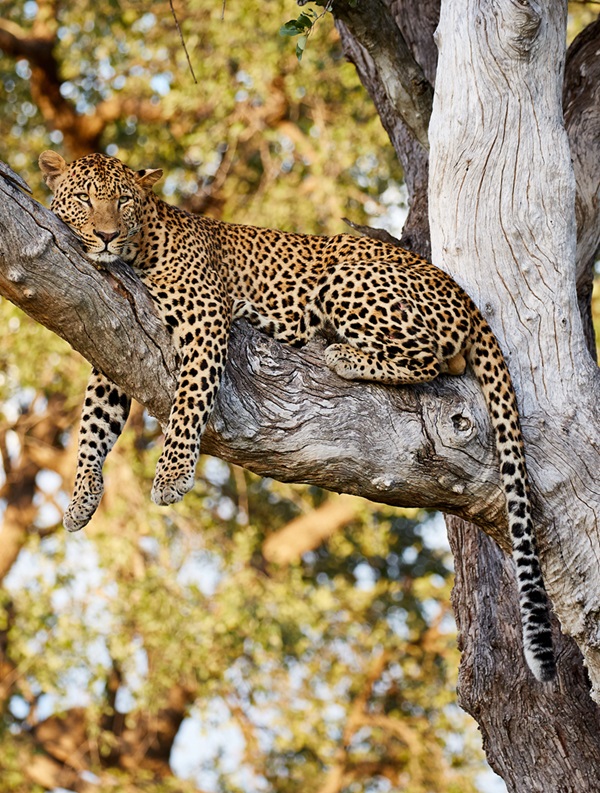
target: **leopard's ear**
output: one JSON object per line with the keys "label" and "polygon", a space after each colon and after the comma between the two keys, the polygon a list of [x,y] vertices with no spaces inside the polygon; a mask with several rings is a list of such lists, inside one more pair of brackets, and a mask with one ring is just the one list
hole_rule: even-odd
{"label": "leopard's ear", "polygon": [[39,157],[38,162],[45,182],[53,192],[65,176],[68,168],[67,164],[63,158],[57,153],[51,150],[45,150]]}
{"label": "leopard's ear", "polygon": [[143,169],[136,172],[136,181],[141,188],[147,192],[151,190],[154,184],[159,181],[163,174],[162,169]]}

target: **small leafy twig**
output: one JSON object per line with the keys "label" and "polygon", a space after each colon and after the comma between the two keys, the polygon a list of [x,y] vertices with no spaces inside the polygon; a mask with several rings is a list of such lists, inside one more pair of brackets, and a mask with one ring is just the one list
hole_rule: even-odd
{"label": "small leafy twig", "polygon": [[[317,21],[330,11],[333,4],[333,0],[329,0],[325,3],[316,1],[318,5],[324,5],[324,9],[319,15],[314,9],[310,8],[304,11],[295,19],[291,19],[281,27],[279,33],[283,36],[299,36],[296,46],[296,54],[299,61],[301,61],[307,43],[308,37],[313,30]],[[298,0],[298,4],[302,6],[308,0]]]}

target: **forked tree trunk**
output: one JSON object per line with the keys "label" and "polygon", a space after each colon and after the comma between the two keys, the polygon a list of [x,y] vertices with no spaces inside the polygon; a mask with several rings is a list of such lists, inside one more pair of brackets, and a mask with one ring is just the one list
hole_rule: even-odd
{"label": "forked tree trunk", "polygon": [[[437,36],[439,58],[433,114],[430,127],[430,212],[433,258],[469,290],[502,342],[519,398],[546,582],[564,632],[575,637],[587,664],[596,701],[600,700],[600,531],[599,372],[586,347],[576,295],[575,183],[563,120],[561,95],[567,3],[538,4],[508,0],[463,2],[449,0],[443,4]],[[510,790],[526,793],[553,791],[581,793],[600,789],[600,710],[587,698],[587,680],[572,641],[559,639],[561,659],[558,685],[542,687],[525,680],[515,652],[517,619],[513,566],[488,539],[460,520],[450,518],[449,527],[457,568],[455,603],[464,652],[460,685],[461,702],[480,722],[489,761],[504,778]]]}
{"label": "forked tree trunk", "polygon": [[[599,374],[585,347],[575,291],[576,264],[579,285],[589,285],[590,260],[597,243],[597,175],[580,183],[580,249],[575,253],[574,185],[562,117],[560,91],[566,3],[556,0],[546,4],[525,0],[446,0],[439,28],[440,61],[431,129],[431,209],[434,261],[452,273],[476,299],[502,342],[518,392],[547,583],[563,628],[575,637],[587,661],[596,699],[600,699],[600,593],[598,512],[600,504]],[[391,503],[437,507],[473,521],[507,547],[497,463],[481,393],[473,378],[441,378],[431,385],[399,390],[341,381],[324,368],[319,344],[297,352],[246,328],[237,327],[217,411],[202,447],[262,473],[286,480],[305,481]],[[597,791],[600,774],[600,718],[574,641],[559,638],[559,682],[542,687],[527,673],[522,655],[511,562],[479,529],[454,519],[448,523],[458,572],[454,599],[463,650],[459,696],[481,725],[489,760],[514,792],[577,793]],[[102,274],[80,256],[64,226],[7,182],[0,181],[0,292],[65,338],[164,421],[173,391],[174,356],[166,332],[156,324],[146,297],[124,267]],[[427,158],[387,98],[377,70],[346,29],[344,40],[402,158],[414,207],[404,241],[424,253],[428,247],[426,178]],[[366,0],[349,7],[367,12],[374,2],[409,24],[399,25],[430,81],[436,73],[431,31],[439,0]],[[336,0],[334,13],[343,19],[345,2]]]}

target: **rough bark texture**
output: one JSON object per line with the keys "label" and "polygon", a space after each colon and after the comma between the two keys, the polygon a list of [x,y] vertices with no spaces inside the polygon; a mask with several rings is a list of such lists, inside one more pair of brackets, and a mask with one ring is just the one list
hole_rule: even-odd
{"label": "rough bark texture", "polygon": [[400,28],[396,25],[389,6],[384,0],[362,0],[361,5],[345,0],[335,0],[332,9],[335,17],[345,24],[352,37],[369,53],[377,71],[378,79],[397,118],[402,118],[408,128],[424,149],[429,149],[427,133],[431,113],[433,90],[407,44]]}
{"label": "rough bark texture", "polygon": [[[340,33],[346,57],[354,64],[362,82],[372,99],[382,122],[390,138],[403,169],[408,193],[410,212],[404,227],[401,241],[402,245],[429,258],[431,254],[428,215],[428,153],[412,132],[402,117],[398,115],[380,79],[377,67],[365,45],[355,38],[342,20],[336,18],[336,24]],[[423,9],[432,9],[431,14],[436,17],[435,7],[440,5],[438,0],[427,0],[419,7]],[[369,38],[376,37],[378,30],[366,14],[362,24],[370,23]],[[424,48],[434,53],[433,40],[430,36]],[[393,15],[394,10],[390,4],[390,21],[398,23],[399,17]],[[435,56],[425,59],[428,66],[435,62]],[[423,69],[426,75],[430,79],[427,69],[424,64]]]}
{"label": "rough bark texture", "polygon": [[459,647],[462,652],[458,690],[460,703],[479,723],[488,762],[503,779],[511,793],[593,793],[598,790],[600,754],[600,710],[588,696],[589,681],[582,664],[579,650],[573,641],[556,635],[560,671],[559,684],[550,687],[535,685],[524,675],[521,662],[515,577],[512,564],[491,540],[472,525],[455,518],[447,518],[450,539],[455,561],[456,578],[453,593],[453,605],[459,629]]}
{"label": "rough bark texture", "polygon": [[[593,396],[598,388],[598,372],[586,349],[575,294],[574,183],[562,122],[557,63],[564,38],[564,6],[538,11],[530,5],[501,2],[492,10],[484,3],[475,3],[466,15],[462,4],[447,3],[439,27],[440,66],[430,134],[432,166],[430,194],[434,259],[469,287],[505,346],[520,399],[529,464],[540,509],[540,532],[546,579],[564,630],[575,636],[585,655],[598,698],[598,487],[598,412]],[[515,617],[513,571],[495,547],[470,527],[451,519],[448,525],[458,571],[454,600],[464,653],[459,691],[462,705],[480,721],[489,760],[513,791],[595,791],[600,767],[600,717],[586,694],[588,682],[572,642],[560,639],[560,684],[551,693],[525,686],[512,641],[506,641]],[[580,219],[579,232],[592,239],[577,249],[580,270],[589,269],[589,252],[598,246],[598,228],[587,224],[591,213]],[[578,205],[593,206],[599,182],[578,178]],[[570,133],[580,150],[585,146],[585,135],[571,118]],[[457,72],[465,77],[459,84],[449,77]],[[587,108],[590,94],[581,94],[581,105]]]}
{"label": "rough bark texture", "polygon": [[[574,641],[556,634],[555,638],[561,662],[561,686],[555,690],[526,686],[521,671],[516,604],[511,594],[515,590],[512,562],[473,526],[453,517],[446,521],[458,571],[453,598],[461,639],[462,658],[459,691],[460,703],[479,721],[488,758],[511,790],[530,791],[545,790],[584,791],[597,789],[600,727],[597,708],[588,696],[589,682]],[[594,349],[590,307],[592,264],[600,241],[598,150],[600,143],[600,120],[598,96],[598,47],[600,43],[600,23],[593,24],[572,43],[567,60],[564,96],[565,119],[577,178],[577,286],[588,346]],[[438,2],[415,4],[398,1],[390,4],[395,19],[430,81],[435,81],[436,52],[430,36],[438,20]],[[389,113],[373,62],[342,28],[343,43],[385,122]],[[392,115],[385,125],[407,172],[407,183],[419,189],[426,166],[416,158],[406,156],[406,133],[399,119]],[[409,189],[413,207],[408,223],[416,249],[426,253],[428,226],[417,209],[428,202]],[[464,266],[466,285],[478,280],[472,256]],[[497,279],[489,268],[482,278],[484,294]],[[461,86],[466,89],[479,80],[478,74],[467,78],[461,70]],[[519,691],[520,709],[515,710],[514,691]],[[449,134],[443,119],[440,137]],[[462,152],[458,151],[456,161],[461,162]],[[558,74],[558,67],[545,75]],[[451,213],[453,196],[449,198]]]}

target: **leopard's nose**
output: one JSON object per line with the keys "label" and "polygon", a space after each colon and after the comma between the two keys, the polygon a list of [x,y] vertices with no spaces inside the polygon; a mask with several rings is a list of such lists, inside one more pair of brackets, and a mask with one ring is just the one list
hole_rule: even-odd
{"label": "leopard's nose", "polygon": [[119,231],[109,232],[101,231],[94,229],[94,234],[97,236],[107,244],[119,236]]}

